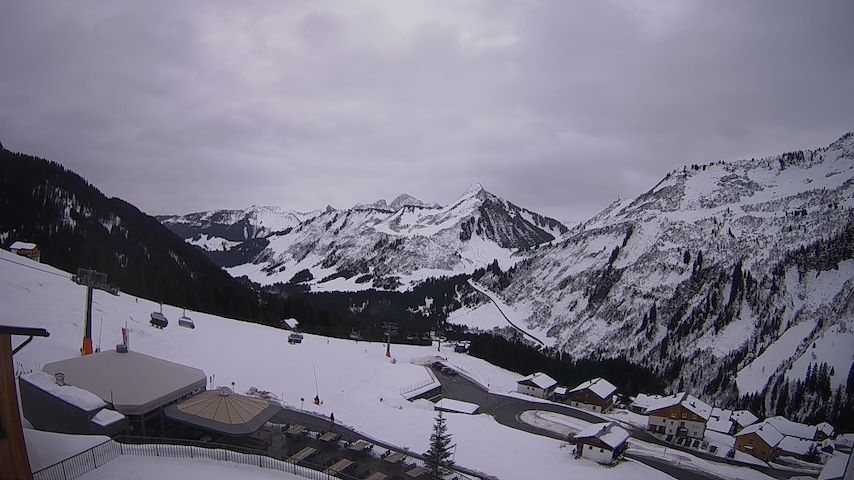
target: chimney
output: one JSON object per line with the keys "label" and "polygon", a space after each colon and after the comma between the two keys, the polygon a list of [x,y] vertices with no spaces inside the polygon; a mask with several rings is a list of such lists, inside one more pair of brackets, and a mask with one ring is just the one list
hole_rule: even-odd
{"label": "chimney", "polygon": [[59,386],[65,386],[65,380],[64,382],[65,377],[64,373],[59,372],[54,375],[55,379],[55,383]]}

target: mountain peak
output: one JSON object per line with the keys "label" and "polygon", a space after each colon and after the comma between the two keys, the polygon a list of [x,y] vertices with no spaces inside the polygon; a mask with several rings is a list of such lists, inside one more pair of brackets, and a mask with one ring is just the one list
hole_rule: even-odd
{"label": "mountain peak", "polygon": [[480,183],[474,183],[470,185],[463,193],[462,197],[467,197],[476,195],[481,192],[485,191],[483,187]]}
{"label": "mountain peak", "polygon": [[410,195],[405,193],[401,193],[391,202],[390,207],[395,210],[407,205],[416,206],[422,206],[426,204],[424,202]]}

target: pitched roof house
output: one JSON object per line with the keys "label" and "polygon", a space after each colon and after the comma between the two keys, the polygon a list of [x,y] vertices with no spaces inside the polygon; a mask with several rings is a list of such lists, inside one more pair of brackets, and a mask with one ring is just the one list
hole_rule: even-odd
{"label": "pitched roof house", "polygon": [[617,388],[613,384],[602,378],[596,378],[585,382],[568,391],[568,402],[572,406],[591,410],[595,412],[604,412],[611,408]]}
{"label": "pitched roof house", "polygon": [[557,385],[557,381],[544,373],[540,372],[537,372],[517,381],[517,392],[522,393],[540,398],[548,398],[552,393],[554,389]]}
{"label": "pitched roof house", "polygon": [[602,423],[594,424],[578,432],[574,437],[572,441],[577,445],[576,450],[576,455],[585,457],[604,464],[608,464],[613,463],[616,459],[625,449],[627,445],[626,442],[629,437],[629,433],[614,421]]}
{"label": "pitched roof house", "polygon": [[701,439],[704,437],[707,422],[711,415],[712,407],[701,400],[684,392],[660,398],[649,403],[647,410],[648,420],[648,431],[655,434],[670,436],[671,435]]}

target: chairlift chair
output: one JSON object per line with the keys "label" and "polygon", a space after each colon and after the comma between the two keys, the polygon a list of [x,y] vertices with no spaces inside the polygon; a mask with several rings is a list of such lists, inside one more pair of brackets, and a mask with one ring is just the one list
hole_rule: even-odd
{"label": "chairlift chair", "polygon": [[164,329],[168,324],[168,319],[162,313],[162,303],[160,306],[160,311],[156,312],[152,312],[150,316],[150,324],[156,328]]}
{"label": "chairlift chair", "polygon": [[194,329],[195,327],[193,320],[190,317],[186,316],[186,310],[184,310],[184,311],[178,322],[179,326],[191,329]]}

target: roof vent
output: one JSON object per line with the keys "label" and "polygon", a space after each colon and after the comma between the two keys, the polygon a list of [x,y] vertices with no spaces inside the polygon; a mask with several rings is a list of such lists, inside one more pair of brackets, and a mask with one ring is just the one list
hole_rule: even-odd
{"label": "roof vent", "polygon": [[65,377],[64,373],[59,372],[54,374],[55,379],[55,383],[59,386],[63,386],[66,385],[65,382]]}
{"label": "roof vent", "polygon": [[115,351],[118,353],[126,353],[128,352],[128,348],[127,345],[123,344],[117,344],[116,347]]}

